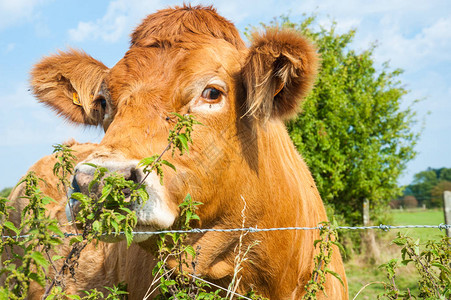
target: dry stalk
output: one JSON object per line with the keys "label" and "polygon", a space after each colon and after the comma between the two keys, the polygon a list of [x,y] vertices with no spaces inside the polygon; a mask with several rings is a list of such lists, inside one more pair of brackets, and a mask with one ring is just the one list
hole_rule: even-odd
{"label": "dry stalk", "polygon": [[[248,246],[245,251],[242,250],[243,246],[243,240],[244,236],[248,234],[248,231],[241,231],[238,244],[235,248],[234,252],[238,251],[237,255],[235,256],[234,263],[235,264],[234,269],[234,273],[231,282],[228,287],[226,298],[232,300],[234,295],[235,295],[241,280],[242,276],[237,276],[243,268],[242,264],[249,259],[247,256],[252,247],[253,247],[259,243],[259,241],[255,241]],[[246,215],[245,214],[247,204],[243,196],[241,196],[243,203],[243,208],[241,212],[242,221],[241,228],[245,228]]]}

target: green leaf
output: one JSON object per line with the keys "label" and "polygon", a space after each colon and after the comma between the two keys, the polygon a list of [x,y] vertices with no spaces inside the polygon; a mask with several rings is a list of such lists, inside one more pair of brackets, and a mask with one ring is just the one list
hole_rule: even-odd
{"label": "green leaf", "polygon": [[71,239],[69,244],[71,247],[74,243],[81,242],[83,241],[83,237],[81,236],[76,236],[72,238]]}
{"label": "green leaf", "polygon": [[174,170],[175,171],[176,171],[176,167],[172,164],[165,160],[161,160],[161,163],[168,166]]}
{"label": "green leaf", "polygon": [[451,271],[450,268],[445,266],[441,264],[436,262],[432,262],[431,265],[439,268],[444,272],[451,275]]}
{"label": "green leaf", "polygon": [[151,165],[159,156],[160,155],[156,154],[150,157],[143,158],[138,164],[138,167]]}
{"label": "green leaf", "polygon": [[139,198],[140,198],[142,203],[146,203],[148,201],[149,197],[149,196],[146,190],[144,189],[139,189],[135,191],[138,193]]}
{"label": "green leaf", "polygon": [[130,247],[133,241],[133,235],[131,230],[125,230],[124,232],[126,239],[127,243],[127,247]]}
{"label": "green leaf", "polygon": [[65,256],[55,255],[53,256],[52,257],[52,261],[57,261],[57,260],[65,258]]}
{"label": "green leaf", "polygon": [[30,255],[32,259],[33,258],[36,263],[42,267],[47,268],[49,265],[49,263],[46,258],[44,258],[43,254],[41,252],[35,251]]}
{"label": "green leaf", "polygon": [[20,229],[16,228],[14,224],[12,222],[8,221],[7,221],[2,225],[7,228],[13,231],[18,235],[20,234]]}
{"label": "green leaf", "polygon": [[407,241],[407,239],[403,237],[404,238],[397,238],[392,241],[392,243],[397,244],[395,245],[401,246],[405,245]]}
{"label": "green leaf", "polygon": [[187,245],[185,249],[185,252],[189,254],[189,256],[190,254],[192,258],[195,258],[196,257],[196,253],[194,249],[191,245]]}
{"label": "green leaf", "polygon": [[134,212],[129,209],[130,208],[124,207],[120,207],[119,209],[127,213],[128,214],[133,214]]}
{"label": "green leaf", "polygon": [[343,287],[344,285],[344,283],[340,275],[337,273],[327,268],[326,267],[325,272],[330,274],[339,280],[342,285]]}
{"label": "green leaf", "polygon": [[29,278],[33,280],[43,287],[45,286],[45,278],[42,277],[37,274],[38,273],[33,272],[29,274]]}
{"label": "green leaf", "polygon": [[54,225],[49,225],[47,228],[57,235],[61,237],[65,236],[64,235],[64,233],[60,230],[58,226]]}
{"label": "green leaf", "polygon": [[177,138],[180,142],[183,148],[188,152],[189,152],[188,142],[187,138],[185,134],[179,134],[177,137]]}
{"label": "green leaf", "polygon": [[98,168],[98,166],[92,163],[82,163],[85,165],[90,166],[96,169]]}
{"label": "green leaf", "polygon": [[174,112],[169,113],[176,116],[180,119],[182,120],[185,118],[183,116],[175,112]]}
{"label": "green leaf", "polygon": [[346,255],[346,252],[342,244],[336,241],[331,241],[331,243],[338,247],[343,255]]}

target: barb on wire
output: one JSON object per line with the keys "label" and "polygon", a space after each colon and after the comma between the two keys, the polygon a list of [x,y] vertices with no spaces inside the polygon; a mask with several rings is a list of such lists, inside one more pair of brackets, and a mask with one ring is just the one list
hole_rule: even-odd
{"label": "barb on wire", "polygon": [[[200,228],[196,228],[188,230],[164,230],[160,231],[138,232],[132,232],[133,235],[153,235],[177,233],[195,233],[220,232],[239,232],[241,231],[253,233],[258,232],[281,231],[290,230],[317,230],[321,229],[319,225],[314,227],[290,227],[268,228],[260,228],[254,227],[238,228],[222,229],[206,228],[204,229]],[[339,226],[335,228],[338,230],[366,230],[379,229],[385,231],[389,231],[390,229],[427,228],[433,228],[441,230],[445,230],[451,228],[451,224],[444,224],[442,223],[438,225],[387,225],[381,224],[377,226]],[[30,235],[20,235],[18,236],[2,236],[2,238],[10,238],[17,239],[26,238]],[[67,238],[81,235],[81,233],[64,233],[64,237]],[[120,232],[119,234],[124,235],[124,232]]]}

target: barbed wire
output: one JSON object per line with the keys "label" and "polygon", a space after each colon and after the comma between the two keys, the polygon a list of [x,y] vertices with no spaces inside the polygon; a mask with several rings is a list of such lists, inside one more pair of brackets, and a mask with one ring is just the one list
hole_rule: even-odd
{"label": "barbed wire", "polygon": [[[236,228],[225,229],[205,228],[196,228],[188,230],[176,230],[144,231],[133,231],[131,235],[154,235],[176,233],[185,233],[189,234],[194,233],[221,232],[248,232],[252,233],[261,232],[294,230],[320,230],[325,226],[308,227],[289,227],[267,228],[250,227]],[[377,229],[385,231],[389,231],[391,229],[426,228],[430,228],[442,230],[446,230],[451,228],[451,224],[446,224],[442,223],[438,225],[387,225],[381,224],[377,226],[342,226],[332,227],[333,229],[340,230],[370,230]],[[27,238],[31,235],[20,235],[18,236],[2,236],[2,238],[12,238],[16,239]],[[65,238],[77,236],[81,236],[83,233],[64,233]],[[105,235],[124,235],[124,232],[116,233],[104,234]],[[54,237],[58,237],[56,234]]]}

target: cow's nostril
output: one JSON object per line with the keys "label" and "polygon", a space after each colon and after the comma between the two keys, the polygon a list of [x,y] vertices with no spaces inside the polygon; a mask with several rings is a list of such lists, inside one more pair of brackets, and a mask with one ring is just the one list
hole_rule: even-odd
{"label": "cow's nostril", "polygon": [[131,189],[129,188],[124,188],[122,191],[123,194],[125,198],[129,198],[131,194]]}
{"label": "cow's nostril", "polygon": [[127,177],[124,179],[129,180],[130,180],[136,183],[139,181],[137,180],[139,180],[137,175],[138,171],[136,169],[132,168],[129,173]]}
{"label": "cow's nostril", "polygon": [[73,193],[74,192],[81,192],[80,186],[79,185],[77,181],[75,176],[74,175],[72,182]]}

